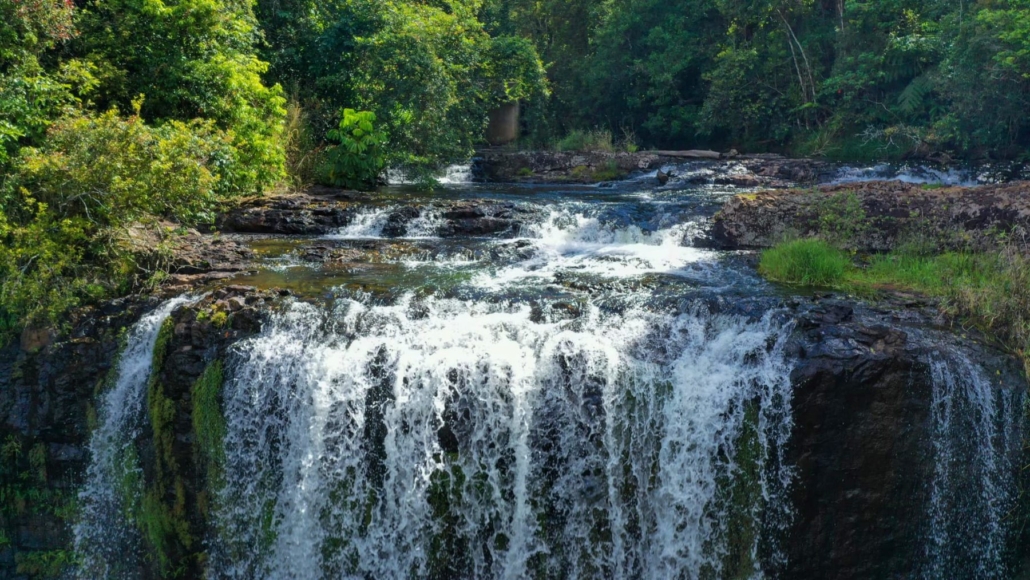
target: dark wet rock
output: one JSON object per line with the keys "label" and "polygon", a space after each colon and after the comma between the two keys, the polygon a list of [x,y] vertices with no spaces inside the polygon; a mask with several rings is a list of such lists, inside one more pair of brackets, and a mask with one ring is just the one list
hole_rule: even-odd
{"label": "dark wet rock", "polygon": [[[18,559],[32,553],[71,550],[71,523],[63,504],[73,502],[89,461],[90,418],[95,416],[95,406],[114,370],[125,332],[141,315],[159,305],[157,299],[136,297],[111,301],[97,306],[73,310],[69,315],[70,331],[54,335],[50,343],[32,352],[23,351],[19,343],[0,348],[0,443],[16,442],[23,451],[14,465],[6,462],[0,469],[0,489],[46,499],[28,503],[19,510],[7,509],[13,495],[0,498],[0,525],[12,542],[0,550],[0,578],[21,578],[15,571]],[[247,286],[231,286],[214,291],[197,305],[180,309],[170,319],[173,326],[165,359],[154,372],[175,407],[173,450],[180,466],[191,472],[194,464],[192,423],[189,413],[191,387],[210,362],[225,357],[227,346],[258,331],[279,293],[258,291]],[[189,498],[191,531],[201,530],[206,523],[197,511],[201,483],[188,473],[183,479]],[[45,480],[34,475],[38,470],[28,464],[28,450],[43,449]],[[141,458],[153,457],[150,429],[145,429],[139,442]],[[224,316],[212,316],[221,310]]]}
{"label": "dark wet rock", "polygon": [[1027,383],[1016,360],[977,341],[959,338],[947,331],[933,329],[932,311],[909,310],[903,320],[891,311],[901,305],[879,310],[844,300],[820,299],[797,305],[796,329],[787,349],[798,360],[792,371],[794,428],[786,456],[797,468],[792,494],[796,517],[784,545],[789,564],[776,575],[785,578],[909,578],[924,560],[930,482],[934,469],[931,416],[932,386],[928,364],[939,350],[962,349],[997,376],[999,388],[1024,391]]}
{"label": "dark wet rock", "polygon": [[252,198],[220,216],[217,221],[218,229],[225,232],[306,235],[324,234],[349,224],[357,208],[353,202],[358,199],[358,194],[341,190],[312,189],[305,192],[295,192]]}
{"label": "dark wet rock", "polygon": [[420,217],[421,213],[420,208],[413,206],[404,206],[390,213],[382,230],[382,235],[390,238],[401,237],[406,235],[409,223]]}
{"label": "dark wet rock", "polygon": [[[121,344],[121,330],[133,322],[152,302],[137,300],[117,300],[100,307],[84,308],[69,314],[70,332],[61,334],[47,330],[48,343],[26,351],[17,343],[0,348],[0,440],[5,446],[16,444],[22,452],[14,456],[5,455],[0,466],[0,527],[12,543],[0,548],[0,578],[19,578],[15,571],[18,559],[30,553],[68,549],[72,540],[70,523],[57,508],[72,504],[88,459],[90,401],[110,371]],[[43,472],[28,463],[29,450],[43,451]],[[11,504],[17,496],[38,498],[17,509]]]}
{"label": "dark wet rock", "polygon": [[881,181],[819,187],[815,189],[794,189],[738,195],[728,201],[714,219],[712,238],[717,246],[725,248],[769,248],[788,235],[807,236],[825,232],[828,227],[822,217],[831,214],[862,223],[853,227],[858,231],[845,242],[853,249],[863,251],[887,251],[908,240],[915,238],[929,239],[947,247],[989,247],[996,244],[999,236],[1027,230],[1030,222],[1030,182],[1020,182],[1002,185],[932,188],[895,181]]}
{"label": "dark wet rock", "polygon": [[439,230],[441,237],[487,236],[511,237],[517,234],[520,227],[533,219],[537,212],[516,204],[506,203],[494,203],[486,204],[471,202],[461,202],[445,208],[441,214],[444,223]]}
{"label": "dark wet rock", "polygon": [[[628,153],[602,152],[560,152],[538,151],[515,152],[487,150],[481,153],[474,168],[474,175],[480,175],[486,182],[555,182],[594,183],[611,179],[604,175],[613,171],[624,175],[636,171],[656,169],[661,166],[662,159],[659,155],[649,152]],[[606,179],[598,179],[596,175],[602,175]]]}
{"label": "dark wet rock", "polygon": [[[359,209],[367,209],[369,205],[355,203],[353,195],[344,192],[334,195],[320,189],[318,194],[308,193],[292,193],[252,199],[221,216],[217,225],[223,232],[241,234],[320,235],[329,234],[350,224]],[[401,204],[390,209],[381,231],[383,238],[398,238],[408,236],[411,224],[422,217],[425,212],[435,212],[440,219],[436,232],[428,232],[443,237],[474,236],[506,237],[515,235],[522,224],[536,216],[538,211],[517,204],[483,200],[447,200],[423,204]]]}
{"label": "dark wet rock", "polygon": [[173,260],[169,270],[172,274],[183,275],[195,275],[216,272],[237,272],[246,269],[253,259],[253,251],[239,242],[214,235],[199,233],[193,229],[174,239],[172,248]]}

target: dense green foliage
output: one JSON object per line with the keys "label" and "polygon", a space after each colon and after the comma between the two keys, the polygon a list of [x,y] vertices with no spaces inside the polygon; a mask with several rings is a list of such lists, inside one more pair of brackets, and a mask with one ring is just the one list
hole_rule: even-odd
{"label": "dense green foliage", "polygon": [[0,325],[0,341],[26,323],[53,324],[69,306],[142,287],[163,269],[162,242],[168,226],[210,223],[218,203],[232,196],[273,186],[284,173],[284,154],[280,137],[285,100],[279,88],[264,85],[260,75],[266,68],[255,52],[256,32],[250,4],[215,0],[122,0],[85,2],[78,6],[66,0],[0,0]]}
{"label": "dense green foliage", "polygon": [[[444,164],[468,158],[483,134],[490,110],[503,102],[540,100],[548,94],[544,71],[531,40],[517,35],[491,36],[481,20],[481,0],[337,0],[326,3],[303,0],[264,2],[211,0],[0,0],[0,337],[31,323],[53,324],[70,306],[143,287],[163,270],[162,241],[176,226],[209,223],[219,204],[236,195],[258,193],[281,184],[289,169],[293,184],[315,178],[346,187],[374,188],[388,165],[405,168],[415,177],[427,177]],[[283,86],[296,95],[289,107]]]}
{"label": "dense green foliage", "polygon": [[386,134],[382,131],[375,129],[376,115],[367,111],[359,112],[345,108],[338,128],[329,132],[327,136],[340,143],[327,151],[324,180],[334,185],[358,189],[369,189],[376,185],[386,166],[385,149]]}
{"label": "dense green foliage", "polygon": [[488,35],[479,17],[480,0],[442,0],[431,2],[412,0],[339,0],[322,4],[311,0],[260,0],[256,10],[267,40],[265,58],[272,64],[270,78],[295,92],[317,137],[324,141],[340,121],[337,113],[346,108],[373,113],[386,138],[387,163],[425,174],[447,163],[467,159],[482,136],[490,109],[502,102],[540,98],[547,92],[543,69],[531,42],[521,37]]}
{"label": "dense green foliage", "polygon": [[943,2],[939,0],[825,1],[743,0],[490,0],[483,16],[495,32],[532,38],[546,63],[554,97],[532,128],[554,139],[573,129],[608,128],[617,134],[630,129],[648,146],[685,147],[708,145],[752,150],[780,149],[845,157],[954,156],[1023,156],[1030,141],[1030,121],[1025,114],[1030,96],[1030,4],[1025,0]]}
{"label": "dense green foliage", "polygon": [[1030,1],[1002,0],[949,3],[936,0],[833,1],[735,0],[295,0],[0,0],[0,333],[30,323],[51,323],[70,306],[144,286],[162,271],[161,244],[169,227],[209,222],[219,204],[234,196],[314,179],[347,187],[374,188],[390,166],[427,181],[446,163],[467,159],[480,143],[491,109],[518,100],[523,112],[524,146],[552,146],[564,150],[707,146],[748,150],[778,149],[843,157],[960,156],[1022,157],[1030,141]]}

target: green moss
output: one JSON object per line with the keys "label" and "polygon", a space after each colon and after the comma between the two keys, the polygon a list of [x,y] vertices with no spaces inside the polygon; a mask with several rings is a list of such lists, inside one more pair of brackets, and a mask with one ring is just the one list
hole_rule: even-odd
{"label": "green moss", "polygon": [[218,310],[211,317],[211,323],[215,326],[220,328],[225,326],[229,319],[229,315],[226,311]]}
{"label": "green moss", "polygon": [[64,577],[72,569],[76,562],[74,553],[67,550],[50,550],[46,551],[40,551],[22,552],[15,555],[16,573],[25,574],[37,579],[56,578]]}
{"label": "green moss", "polygon": [[614,161],[607,161],[604,166],[595,170],[591,176],[593,180],[601,182],[604,181],[612,181],[624,178],[626,173],[622,171]]}
{"label": "green moss", "polygon": [[163,323],[155,340],[155,344],[152,357],[152,368],[156,370],[162,367],[165,358],[167,354],[168,347],[174,332],[175,324],[173,318],[169,317]]}
{"label": "green moss", "polygon": [[156,341],[153,356],[153,371],[147,391],[147,406],[152,435],[153,460],[136,520],[149,548],[149,558],[156,566],[158,574],[163,578],[177,578],[186,574],[188,562],[185,556],[190,553],[193,540],[187,518],[185,485],[181,468],[175,454],[175,436],[173,425],[176,414],[175,403],[167,395],[159,377],[160,370],[163,366],[174,329],[174,321],[170,318],[163,324]]}
{"label": "green moss", "polygon": [[764,507],[761,484],[761,474],[764,454],[759,436],[759,405],[753,401],[747,404],[742,429],[735,442],[734,468],[728,488],[726,539],[728,552],[724,555],[722,577],[728,580],[745,580],[754,576],[756,563],[754,559],[753,546],[760,532],[759,515]]}
{"label": "green moss", "polygon": [[430,478],[430,486],[428,490],[428,501],[432,509],[432,516],[435,523],[428,554],[429,578],[451,578],[472,576],[471,560],[468,556],[471,547],[468,539],[460,533],[460,521],[456,507],[462,500],[462,495],[466,485],[466,476],[457,461],[457,454],[449,454],[445,459],[445,467],[434,472]]}
{"label": "green moss", "polygon": [[159,381],[153,380],[148,391],[148,413],[151,424],[154,450],[153,476],[147,485],[137,522],[151,550],[151,556],[157,565],[160,576],[164,578],[180,577],[185,571],[180,555],[187,552],[193,542],[186,519],[185,489],[179,464],[174,455],[174,433],[171,426],[175,416],[174,402],[167,397]]}
{"label": "green moss", "polygon": [[[47,457],[45,444],[38,442],[24,441],[13,435],[9,435],[0,446],[0,548],[13,545],[14,527],[17,521],[26,518],[42,518],[52,524],[55,519],[67,526],[77,515],[77,498],[72,491],[53,487],[46,468]],[[20,551],[15,547],[14,559],[18,573],[37,578],[55,578],[63,576],[74,563],[70,552],[59,550]]]}
{"label": "green moss", "polygon": [[225,459],[224,444],[227,428],[220,404],[220,399],[223,382],[223,369],[221,361],[217,360],[208,365],[191,389],[191,397],[193,406],[192,417],[196,462],[205,475],[206,484],[203,495],[199,500],[200,512],[206,516],[210,510],[210,495],[216,493],[221,487],[224,481],[224,471]]}

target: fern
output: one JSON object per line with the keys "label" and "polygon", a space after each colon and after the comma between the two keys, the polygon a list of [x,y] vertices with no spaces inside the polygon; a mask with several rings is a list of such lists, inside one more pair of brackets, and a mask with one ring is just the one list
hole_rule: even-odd
{"label": "fern", "polygon": [[900,94],[898,98],[898,104],[902,112],[910,115],[920,109],[927,97],[933,90],[933,82],[931,76],[924,74],[914,78]]}

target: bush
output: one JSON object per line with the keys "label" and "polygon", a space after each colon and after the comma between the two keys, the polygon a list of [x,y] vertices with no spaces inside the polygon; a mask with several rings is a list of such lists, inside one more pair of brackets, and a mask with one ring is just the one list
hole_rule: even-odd
{"label": "bush", "polygon": [[358,112],[352,109],[344,109],[338,129],[328,132],[328,138],[337,140],[340,144],[329,149],[326,153],[326,159],[322,171],[322,181],[332,185],[358,189],[372,189],[378,184],[386,165],[384,148],[386,141],[385,131],[375,129],[376,115],[366,111]]}
{"label": "bush", "polygon": [[70,307],[142,286],[159,270],[160,238],[153,235],[158,219],[167,219],[183,224],[210,222],[219,199],[217,163],[232,156],[231,137],[205,121],[172,122],[156,128],[145,124],[139,116],[121,117],[113,110],[98,116],[84,114],[58,121],[51,128],[44,147],[24,150],[0,196],[0,333],[10,332],[27,323],[53,323]]}
{"label": "bush", "polygon": [[820,239],[810,238],[784,242],[762,253],[759,269],[760,273],[773,281],[810,286],[833,286],[842,282],[851,265],[851,261],[845,253]]}

